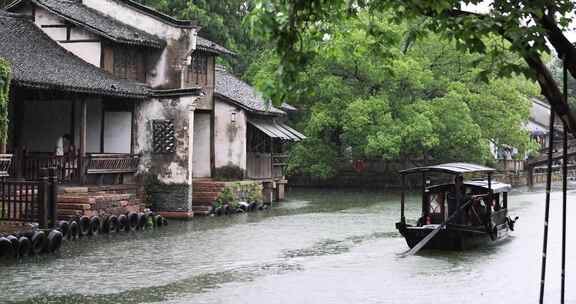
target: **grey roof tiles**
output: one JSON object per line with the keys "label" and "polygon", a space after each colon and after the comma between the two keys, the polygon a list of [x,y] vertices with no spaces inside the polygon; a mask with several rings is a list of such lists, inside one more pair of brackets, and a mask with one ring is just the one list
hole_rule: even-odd
{"label": "grey roof tiles", "polygon": [[285,112],[272,106],[270,103],[264,100],[262,94],[245,82],[237,78],[226,70],[223,66],[217,66],[215,73],[216,78],[215,89],[215,93],[229,100],[234,102],[240,106],[251,112],[256,112],[262,114],[268,114],[283,115]]}
{"label": "grey roof tiles", "polygon": [[82,93],[124,97],[142,98],[149,95],[149,89],[143,85],[118,79],[95,66],[90,64],[63,48],[49,37],[26,17],[0,11],[0,42],[0,57],[7,59],[11,64],[13,74],[12,76],[14,84],[19,86],[59,90]]}

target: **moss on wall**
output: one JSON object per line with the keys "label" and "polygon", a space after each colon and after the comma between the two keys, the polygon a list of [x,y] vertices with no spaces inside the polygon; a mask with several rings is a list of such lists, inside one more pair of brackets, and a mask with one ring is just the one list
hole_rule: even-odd
{"label": "moss on wall", "polygon": [[9,63],[0,57],[0,144],[5,144],[7,141],[8,117],[8,104],[9,98],[10,80],[10,76],[11,72]]}

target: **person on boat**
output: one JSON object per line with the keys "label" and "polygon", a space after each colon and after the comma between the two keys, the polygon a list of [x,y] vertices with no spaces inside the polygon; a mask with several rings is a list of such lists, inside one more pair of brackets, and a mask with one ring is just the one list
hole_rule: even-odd
{"label": "person on boat", "polygon": [[[454,184],[453,191],[448,194],[448,207],[450,215],[457,211],[462,204],[466,201],[466,190],[464,184],[462,175],[456,175],[454,180]],[[463,223],[464,219],[464,213],[457,216],[454,222],[458,224]]]}

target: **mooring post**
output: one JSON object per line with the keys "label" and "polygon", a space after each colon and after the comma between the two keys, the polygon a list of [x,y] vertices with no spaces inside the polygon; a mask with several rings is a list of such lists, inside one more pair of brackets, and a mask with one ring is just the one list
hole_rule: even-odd
{"label": "mooring post", "polygon": [[405,223],[405,217],[404,213],[405,205],[405,174],[401,173],[401,216],[400,221],[403,223]]}
{"label": "mooring post", "polygon": [[57,223],[57,198],[58,180],[56,168],[52,167],[48,169],[49,179],[49,197],[48,195],[49,217],[50,227],[55,227]]}
{"label": "mooring post", "polygon": [[[562,206],[563,210],[562,217],[562,245],[561,268],[561,303],[564,304],[565,302],[565,275],[566,253],[566,239],[567,203],[567,193],[568,151],[568,126],[564,122],[563,129],[563,152],[562,175],[562,185],[563,197]],[[564,100],[567,104],[568,100],[567,68],[566,66],[565,59],[564,57],[563,72],[563,94]]]}
{"label": "mooring post", "polygon": [[540,290],[539,303],[542,304],[544,303],[544,292],[545,288],[546,268],[547,254],[548,232],[548,226],[550,203],[550,197],[552,178],[552,171],[554,140],[554,131],[555,113],[552,108],[550,112],[549,131],[549,144],[548,148],[547,171],[546,190],[545,207],[544,230],[543,243],[541,273]]}
{"label": "mooring post", "polygon": [[47,169],[43,168],[40,171],[40,180],[38,188],[38,194],[37,198],[38,208],[38,221],[40,229],[47,229],[49,224],[49,190],[49,180],[47,174]]}

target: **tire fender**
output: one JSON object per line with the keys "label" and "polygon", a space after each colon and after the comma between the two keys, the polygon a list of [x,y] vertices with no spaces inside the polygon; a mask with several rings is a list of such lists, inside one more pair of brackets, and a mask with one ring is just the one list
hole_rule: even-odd
{"label": "tire fender", "polygon": [[4,237],[0,237],[0,257],[13,257],[14,255],[14,251],[15,251],[12,243],[8,238]]}
{"label": "tire fender", "polygon": [[129,227],[129,224],[127,216],[122,214],[118,217],[119,225],[119,231],[125,231],[129,230],[128,225]]}
{"label": "tire fender", "polygon": [[77,222],[75,221],[71,221],[69,224],[69,228],[68,239],[73,240],[78,238],[80,234],[79,226]]}
{"label": "tire fender", "polygon": [[56,230],[52,230],[48,235],[48,244],[49,242],[48,251],[49,253],[53,253],[59,250],[62,244],[63,236],[63,235],[60,231]]}
{"label": "tire fender", "polygon": [[130,231],[134,231],[138,228],[139,220],[139,215],[136,213],[131,212],[131,213],[128,214],[128,221],[129,225],[128,227]]}
{"label": "tire fender", "polygon": [[42,231],[35,231],[31,239],[31,251],[34,255],[38,255],[42,253],[45,250],[47,242],[46,234]]}
{"label": "tire fender", "polygon": [[100,230],[100,220],[98,216],[92,216],[94,217],[90,218],[89,235],[93,236],[97,236],[99,234]]}
{"label": "tire fender", "polygon": [[29,238],[25,236],[21,236],[18,240],[19,244],[19,256],[21,257],[25,257],[30,255],[32,244]]}
{"label": "tire fender", "polygon": [[91,224],[90,218],[86,216],[82,216],[79,220],[78,224],[81,237],[89,235],[90,231],[90,222]]}

